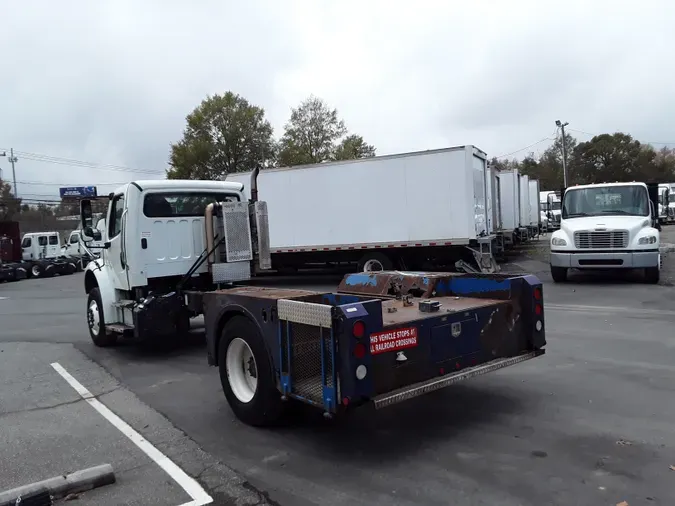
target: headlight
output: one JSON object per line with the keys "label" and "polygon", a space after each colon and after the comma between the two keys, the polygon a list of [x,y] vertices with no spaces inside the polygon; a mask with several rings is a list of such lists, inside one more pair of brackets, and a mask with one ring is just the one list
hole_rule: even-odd
{"label": "headlight", "polygon": [[558,238],[554,238],[556,237],[552,238],[551,243],[554,246],[566,246],[567,244],[565,240],[566,239]]}
{"label": "headlight", "polygon": [[646,236],[639,238],[638,243],[640,245],[654,244],[658,241],[657,240],[656,236],[651,235],[653,236]]}

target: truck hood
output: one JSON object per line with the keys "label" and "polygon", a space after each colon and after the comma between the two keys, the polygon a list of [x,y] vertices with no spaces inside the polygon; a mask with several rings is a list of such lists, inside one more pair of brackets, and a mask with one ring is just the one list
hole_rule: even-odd
{"label": "truck hood", "polygon": [[629,230],[631,237],[639,230],[650,225],[650,218],[647,216],[590,216],[588,217],[569,218],[564,220],[561,225],[561,229],[568,233],[571,237],[576,231],[586,231],[599,229],[614,230]]}

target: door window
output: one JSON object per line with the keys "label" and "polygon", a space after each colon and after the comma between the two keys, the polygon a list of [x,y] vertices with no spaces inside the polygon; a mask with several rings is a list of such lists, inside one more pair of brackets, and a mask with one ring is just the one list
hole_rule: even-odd
{"label": "door window", "polygon": [[32,242],[30,237],[25,237],[22,242],[22,248],[27,248],[31,247]]}
{"label": "door window", "polygon": [[58,245],[58,237],[56,236],[50,236],[49,239],[49,244],[52,245]]}
{"label": "door window", "polygon": [[70,239],[70,244],[77,244],[79,241],[79,235],[77,234],[73,234]]}
{"label": "door window", "polygon": [[122,224],[122,216],[124,209],[124,194],[115,196],[111,205],[110,219],[109,234],[109,240],[115,237],[121,232]]}
{"label": "door window", "polygon": [[39,236],[38,238],[38,242],[39,246],[47,246],[48,242],[48,240],[46,236]]}

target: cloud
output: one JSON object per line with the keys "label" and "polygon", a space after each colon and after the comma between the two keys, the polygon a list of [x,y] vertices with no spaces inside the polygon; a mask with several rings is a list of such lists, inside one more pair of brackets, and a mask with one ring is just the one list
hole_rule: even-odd
{"label": "cloud", "polygon": [[[13,147],[17,150],[157,171],[158,178],[167,164],[169,144],[181,137],[185,116],[208,94],[234,90],[265,109],[279,136],[291,109],[312,92],[337,107],[350,129],[365,136],[382,154],[471,143],[494,155],[512,152],[553,133],[555,118],[569,121],[571,127],[590,132],[624,130],[643,140],[674,141],[671,126],[675,102],[670,90],[673,78],[668,51],[675,43],[670,21],[675,18],[675,3],[655,0],[640,3],[569,0],[563,3],[547,1],[404,2],[400,1],[304,0],[279,2],[273,0],[184,2],[179,0],[36,1],[25,4],[0,0],[3,14],[0,48],[4,67],[0,81],[0,148]],[[88,183],[104,185],[153,175],[42,163],[19,156],[17,180],[55,184],[19,184],[19,195],[56,195],[58,183]],[[10,171],[6,159],[0,158],[5,177]]]}

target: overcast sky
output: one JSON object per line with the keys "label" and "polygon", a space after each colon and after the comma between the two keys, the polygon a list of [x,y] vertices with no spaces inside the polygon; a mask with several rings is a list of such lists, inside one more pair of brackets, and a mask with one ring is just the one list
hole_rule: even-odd
{"label": "overcast sky", "polygon": [[[166,168],[170,143],[180,139],[186,115],[207,95],[231,90],[264,107],[278,136],[292,108],[312,92],[337,108],[351,131],[362,134],[381,155],[473,143],[492,156],[512,153],[555,133],[555,118],[570,122],[569,128],[591,133],[623,130],[644,141],[675,142],[675,107],[673,51],[675,44],[675,2],[667,0],[464,1],[292,0],[177,0],[17,1],[0,0],[0,151],[12,147],[19,152],[16,166],[19,196],[57,196],[59,184],[94,184],[109,192],[107,184],[160,176]],[[29,153],[142,169],[153,174],[39,162]],[[11,169],[6,157],[0,159],[4,179],[11,179]],[[540,153],[551,141],[542,141],[530,149]],[[570,131],[582,141],[589,136]],[[521,150],[512,156],[524,156],[529,150]]]}

